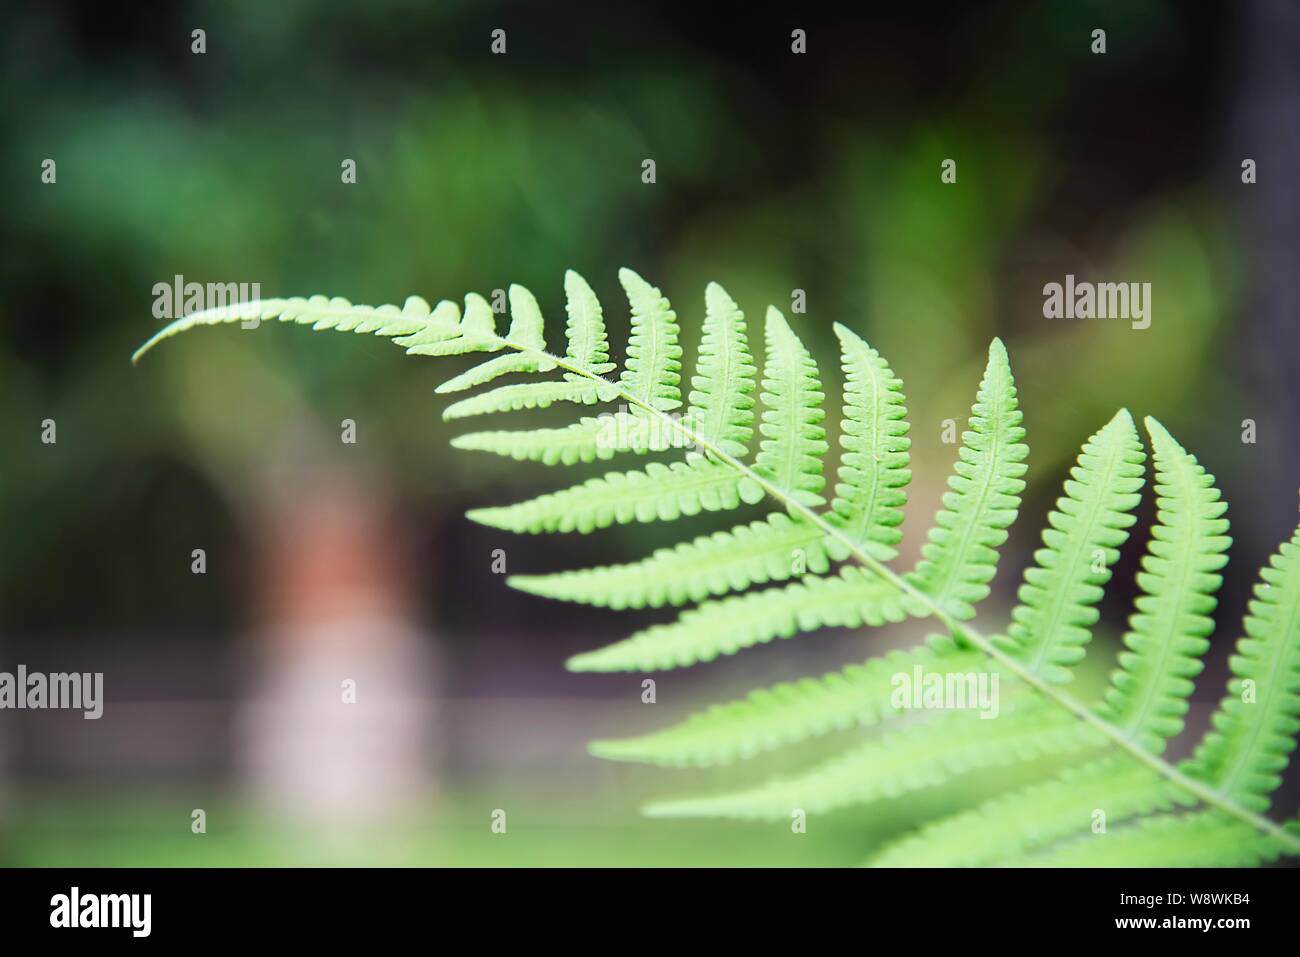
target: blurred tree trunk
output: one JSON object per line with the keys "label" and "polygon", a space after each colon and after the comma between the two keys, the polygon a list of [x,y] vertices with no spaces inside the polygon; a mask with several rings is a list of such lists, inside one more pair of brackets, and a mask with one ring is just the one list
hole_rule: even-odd
{"label": "blurred tree trunk", "polygon": [[404,537],[385,505],[377,501],[374,488],[349,475],[296,475],[292,490],[271,495],[259,526],[259,625],[254,637],[257,678],[239,724],[239,746],[243,765],[256,794],[273,810],[319,822],[374,822],[427,801],[433,782],[433,665],[430,644],[414,625]]}

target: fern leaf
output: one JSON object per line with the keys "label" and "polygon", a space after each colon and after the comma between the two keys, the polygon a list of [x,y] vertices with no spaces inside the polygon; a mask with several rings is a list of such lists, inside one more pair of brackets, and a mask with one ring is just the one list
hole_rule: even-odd
{"label": "fern leaf", "polygon": [[502,375],[517,373],[548,372],[556,366],[545,354],[544,321],[536,301],[531,292],[518,285],[512,285],[509,290],[512,320],[507,340],[522,351],[500,356],[485,362],[441,384],[435,391],[443,394],[466,389],[484,384]]}
{"label": "fern leaf", "polygon": [[[557,402],[569,402],[588,405],[610,401],[618,395],[615,386],[601,384],[589,379],[518,383],[499,387],[452,404],[444,410],[443,417],[447,420],[532,408],[545,408]],[[514,357],[502,355],[501,360]]]}
{"label": "fern leaf", "polygon": [[793,498],[805,505],[816,506],[824,502],[819,493],[826,483],[822,475],[822,457],[829,449],[821,423],[825,415],[821,407],[824,399],[816,363],[789,327],[781,313],[770,306],[766,315],[765,335],[766,347],[762,399],[765,409],[759,429],[764,437],[756,461],[754,472],[791,493]]}
{"label": "fern leaf", "polygon": [[635,738],[592,742],[591,753],[601,757],[683,767],[722,765],[812,737],[859,726],[866,727],[902,713],[895,700],[896,676],[901,673],[911,676],[914,668],[950,672],[973,671],[987,665],[984,654],[968,651],[940,652],[926,645],[907,651],[899,651],[816,678],[807,678],[755,691],[742,700],[714,706],[664,730]]}
{"label": "fern leaf", "polygon": [[[908,498],[904,489],[910,480],[908,427],[902,384],[879,354],[849,329],[837,323],[833,327],[841,343],[843,375],[845,380],[841,442],[844,452],[829,521],[846,533],[852,541],[881,561],[891,561],[902,538],[903,506]],[[848,550],[834,537],[827,542],[837,560],[849,558]]]}
{"label": "fern leaf", "polygon": [[938,821],[887,847],[867,863],[875,867],[948,867],[985,866],[1009,857],[1015,857],[1072,836],[1090,834],[1096,811],[1103,810],[1108,824],[1133,816],[1170,808],[1181,793],[1164,785],[1159,775],[1125,755],[1115,755],[1062,773],[1057,779],[1032,785],[990,800],[979,807]]}
{"label": "fern leaf", "polygon": [[544,352],[546,347],[544,335],[544,318],[534,295],[523,286],[511,284],[508,291],[512,321],[507,337],[510,342],[529,352]]}
{"label": "fern leaf", "polygon": [[830,568],[820,529],[808,522],[776,512],[764,519],[661,549],[645,559],[622,565],[597,567],[541,576],[512,576],[507,583],[526,592],[545,597],[619,609],[680,605],[758,584],[792,578],[800,564],[808,572],[823,574]]}
{"label": "fern leaf", "polygon": [[595,374],[604,375],[617,367],[609,361],[608,342],[600,303],[585,279],[573,270],[567,270],[565,276],[566,305],[567,317],[566,331],[568,343],[566,357],[574,365],[585,368]]}
{"label": "fern leaf", "polygon": [[[448,300],[440,300],[428,316],[428,320],[419,328],[408,334],[400,334],[393,341],[398,345],[408,350],[414,346],[446,341],[454,339],[461,334],[461,311],[457,304]],[[427,308],[427,304],[420,300],[414,304],[417,311],[423,306]],[[318,323],[313,325],[313,331],[318,330],[322,327]],[[382,328],[374,334],[384,334]],[[411,305],[412,300],[408,299],[407,304]]]}
{"label": "fern leaf", "polygon": [[[1239,820],[1216,811],[1201,811],[1183,815],[1161,814],[1145,818],[1132,825],[1114,830],[1104,835],[1091,835],[1067,842],[1049,852],[1008,861],[1011,866],[1039,866],[1085,868],[1147,867],[1158,861],[1162,867],[1193,867],[1197,868],[1248,867],[1277,859],[1283,851],[1278,842]],[[1300,828],[1292,827],[1292,832],[1300,835]]]}
{"label": "fern leaf", "polygon": [[727,795],[660,802],[645,808],[652,817],[716,817],[750,819],[789,819],[794,809],[814,814],[900,795],[941,784],[970,770],[1007,765],[1051,754],[1071,753],[1100,746],[1104,741],[1094,729],[1043,703],[1025,700],[1013,708],[1004,707],[996,720],[983,721],[969,711],[947,711],[934,721],[887,734],[795,777],[775,780],[753,789]]}
{"label": "fern leaf", "polygon": [[613,472],[572,487],[510,506],[477,509],[467,513],[470,519],[492,527],[522,533],[590,531],[616,524],[674,520],[683,515],[734,509],[744,502],[752,504],[762,499],[761,490],[744,482],[730,467],[698,457],[692,461],[667,464],[651,463],[643,471]]}
{"label": "fern leaf", "polygon": [[706,291],[706,317],[698,356],[696,374],[691,381],[690,407],[687,418],[702,439],[737,457],[744,457],[753,432],[753,391],[756,371],[750,351],[743,313],[722,287],[716,283],[710,283]]}
{"label": "fern leaf", "polygon": [[1104,716],[1154,754],[1163,751],[1167,739],[1181,732],[1193,678],[1200,673],[1213,622],[1209,616],[1216,604],[1213,594],[1223,580],[1216,572],[1226,564],[1228,522],[1221,517],[1226,509],[1210,475],[1154,419],[1146,419],[1153,446],[1158,515],[1137,582],[1143,594],[1137,598],[1118,664],[1106,697]]}
{"label": "fern leaf", "polygon": [[585,418],[579,422],[564,428],[468,433],[451,439],[451,445],[456,449],[488,452],[522,461],[538,461],[548,465],[562,464],[567,465],[611,458],[617,450],[600,445],[600,436],[604,427],[597,418]]}
{"label": "fern leaf", "polygon": [[132,355],[132,361],[137,362],[158,343],[195,327],[239,322],[246,323],[277,320],[348,332],[395,337],[410,337],[420,335],[453,337],[458,334],[459,311],[454,303],[442,302],[436,310],[431,310],[427,301],[418,296],[409,297],[401,309],[393,305],[374,307],[354,304],[340,297],[313,296],[309,298],[276,298],[237,304],[200,311],[175,320],[154,335]]}
{"label": "fern leaf", "polygon": [[908,579],[956,618],[964,621],[974,616],[973,605],[986,597],[997,567],[998,549],[1007,539],[1007,529],[1018,513],[1027,453],[1014,382],[1005,348],[998,338],[990,345],[988,362],[949,487],[917,566]]}
{"label": "fern leaf", "polygon": [[1232,676],[1225,696],[1212,719],[1212,726],[1189,763],[1186,771],[1255,813],[1266,812],[1296,743],[1295,736],[1300,729],[1300,527],[1289,542],[1285,542],[1262,569],[1244,624],[1245,636],[1239,640],[1230,662]]}
{"label": "fern leaf", "polygon": [[[534,356],[523,353],[509,353],[486,361],[440,384],[435,390],[438,394],[445,394],[472,388],[486,383],[504,375],[515,373],[526,373],[539,371],[539,363]],[[444,412],[444,418],[448,417]]]}
{"label": "fern leaf", "polygon": [[567,664],[572,671],[648,671],[687,666],[769,641],[828,626],[858,627],[864,623],[875,626],[903,620],[908,614],[923,615],[924,611],[893,585],[855,567],[846,567],[838,577],[814,577],[786,586],[709,602],[685,612],[675,622],[652,626],[620,642],[571,658]]}
{"label": "fern leaf", "polygon": [[655,288],[630,269],[620,269],[619,277],[627,295],[632,311],[632,326],[627,349],[628,356],[620,382],[629,393],[656,409],[663,411],[674,409],[681,405],[679,369],[682,350],[678,342],[679,331],[675,315],[668,300]]}
{"label": "fern leaf", "polygon": [[[374,307],[353,305],[346,298],[317,296],[306,299],[274,300],[283,306],[275,312],[262,311],[262,318],[272,318],[310,325],[314,331],[329,330],[356,334],[401,335],[391,330],[406,327],[409,319],[415,321],[417,330],[431,336],[453,337],[459,333],[460,312],[455,303],[443,301],[430,313],[426,302],[418,296],[409,298],[400,316],[392,319],[395,307],[389,305]],[[222,310],[213,310],[219,316]],[[240,307],[233,307],[237,313]]]}
{"label": "fern leaf", "polygon": [[607,460],[620,453],[644,454],[667,449],[673,438],[654,418],[622,411],[594,417],[585,417],[578,422],[562,428],[469,433],[452,440],[452,445],[460,449],[484,451],[521,460],[540,461],[547,465]]}
{"label": "fern leaf", "polygon": [[1072,679],[1071,667],[1081,660],[1098,614],[1095,608],[1131,525],[1137,520],[1131,513],[1140,500],[1144,457],[1138,433],[1127,410],[1121,410],[1110,422],[1085,443],[1054,511],[1050,511],[1042,538],[1044,547],[1035,552],[1035,565],[1027,569],[1007,635],[997,643],[1047,681],[1063,683]]}
{"label": "fern leaf", "polygon": [[[458,355],[473,352],[498,351],[504,348],[504,342],[495,332],[495,318],[490,305],[482,296],[471,292],[465,298],[465,311],[456,335],[444,338],[440,333],[434,337],[422,337],[418,334],[407,339],[395,340],[405,346],[408,354],[434,356]],[[330,320],[320,320],[313,328],[327,328],[321,324]]]}

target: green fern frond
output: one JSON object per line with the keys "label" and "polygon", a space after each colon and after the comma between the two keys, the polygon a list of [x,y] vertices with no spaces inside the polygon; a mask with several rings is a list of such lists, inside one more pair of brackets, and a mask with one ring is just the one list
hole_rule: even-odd
{"label": "green fern frond", "polygon": [[1284,850],[1277,840],[1263,835],[1242,821],[1217,811],[1201,811],[1183,815],[1171,814],[1155,815],[1105,834],[1078,838],[1049,852],[1006,861],[1009,866],[1088,868],[1147,867],[1158,861],[1164,867],[1204,868],[1248,867],[1275,860]]}
{"label": "green fern frond", "polygon": [[672,446],[673,437],[658,426],[656,420],[643,415],[620,411],[593,417],[585,417],[578,422],[563,428],[468,433],[453,440],[453,446],[460,449],[483,451],[520,460],[539,461],[549,465],[606,460],[623,453],[641,454],[662,451]]}
{"label": "green fern frond", "polygon": [[988,361],[949,486],[917,567],[907,578],[956,620],[973,618],[975,604],[987,597],[997,567],[998,549],[1007,539],[1007,529],[1015,520],[1019,507],[1028,448],[1023,442],[1022,413],[1018,410],[1017,395],[1005,346],[996,338],[990,347]]}
{"label": "green fern frond", "polygon": [[[399,344],[406,346],[408,354],[431,356],[448,356],[479,352],[495,352],[505,347],[504,343],[495,333],[495,317],[489,304],[482,296],[471,292],[465,298],[465,312],[459,324],[451,335],[447,335],[431,326],[414,335],[396,340]],[[341,331],[361,331],[361,329],[343,330],[342,325],[333,325],[334,319],[328,318],[317,321],[313,328],[317,330],[337,328]],[[531,350],[537,347],[520,343]]]}
{"label": "green fern frond", "polygon": [[706,316],[687,417],[700,438],[735,456],[746,456],[753,431],[753,394],[756,371],[750,351],[743,313],[722,287],[711,282],[706,289]]}
{"label": "green fern frond", "polygon": [[[567,348],[563,357],[547,351],[542,309],[526,289],[510,286],[510,329],[502,336],[486,299],[470,293],[463,306],[411,297],[401,306],[358,306],[340,298],[275,299],[195,313],[171,323],[136,352],[194,326],[267,319],[389,339],[412,355],[495,354],[440,385],[443,394],[479,388],[509,374],[525,378],[467,396],[447,409],[448,420],[551,406],[619,403],[617,410],[554,428],[471,433],[453,444],[562,467],[627,453],[654,456],[639,470],[611,472],[518,504],[471,511],[477,522],[517,532],[587,532],[621,523],[663,521],[770,501],[765,517],[743,516],[730,530],[690,536],[639,561],[543,575],[515,575],[509,584],[538,595],[618,608],[695,605],[675,619],[569,661],[575,671],[637,671],[687,666],[800,632],[929,617],[940,631],[926,647],[888,655],[815,679],[781,683],[654,733],[591,746],[602,757],[679,766],[720,765],[833,732],[865,735],[838,757],[806,772],[728,795],[662,802],[654,814],[786,820],[795,808],[814,813],[945,784],[968,770],[1020,763],[1044,755],[1096,755],[1086,763],[932,823],[884,848],[873,864],[1253,863],[1300,852],[1300,825],[1265,818],[1300,727],[1300,529],[1264,569],[1234,658],[1227,697],[1193,758],[1175,767],[1160,754],[1181,728],[1192,678],[1199,672],[1228,538],[1214,481],[1156,421],[1146,420],[1153,446],[1158,513],[1138,582],[1141,591],[1111,688],[1102,701],[1082,700],[1066,681],[1087,647],[1102,591],[1130,528],[1144,473],[1141,439],[1123,410],[1085,444],[1052,513],[1005,634],[990,637],[969,623],[988,591],[1023,492],[1027,453],[1007,350],[994,339],[947,493],[913,571],[893,570],[911,464],[902,384],[876,350],[837,323],[844,379],[839,466],[830,506],[824,504],[827,440],[818,365],[778,310],[766,312],[764,366],[758,378],[741,309],[716,283],[706,289],[704,330],[683,415],[678,318],[660,291],[627,269],[618,275],[632,309],[627,361],[615,378],[601,305],[591,287],[572,270],[565,275]],[[1006,699],[990,721],[945,702],[937,715],[905,715],[917,702],[895,699],[896,681],[918,667],[933,674],[997,676]],[[756,380],[761,381],[758,449],[752,453]],[[1091,834],[1092,812],[1105,812],[1109,833]]]}
{"label": "green fern frond", "polygon": [[825,440],[825,431],[820,424],[824,417],[819,373],[815,362],[777,309],[769,306],[765,329],[766,355],[761,397],[764,407],[759,428],[763,437],[754,472],[779,487],[790,491],[794,500],[806,506],[820,505],[823,501],[819,493],[826,483],[822,475],[822,457],[829,447]]}
{"label": "green fern frond", "polygon": [[[539,364],[533,356],[521,353],[512,353],[496,357],[442,383],[434,390],[441,395],[482,385],[503,375],[514,373],[523,373],[539,371]],[[452,418],[456,416],[444,413],[444,418]]]}
{"label": "green fern frond", "polygon": [[[511,285],[509,292],[512,320],[507,339],[527,350],[503,355],[487,361],[441,384],[435,391],[442,394],[463,390],[487,383],[503,375],[515,373],[548,372],[555,368],[555,363],[546,356],[542,314],[531,292],[517,285]],[[478,321],[484,331],[495,335],[495,322]],[[472,303],[475,311],[489,307],[479,298]]]}
{"label": "green fern frond", "polygon": [[612,458],[618,450],[614,446],[600,442],[605,426],[598,418],[585,418],[578,423],[563,428],[466,433],[453,439],[451,444],[456,449],[487,452],[521,461],[537,461],[547,465],[573,465],[578,463]]}
{"label": "green fern frond", "polygon": [[842,627],[876,626],[904,620],[909,614],[923,616],[927,611],[895,586],[849,565],[836,577],[811,576],[787,586],[705,603],[683,614],[673,623],[652,626],[620,642],[570,658],[568,668],[574,671],[648,671],[684,667],[779,638],[789,638],[801,632],[833,626]]}
{"label": "green fern frond", "polygon": [[1055,509],[1048,514],[1042,548],[1035,553],[1035,565],[1027,569],[1006,637],[999,641],[1000,646],[1046,680],[1059,683],[1072,679],[1071,668],[1081,659],[1099,613],[1095,609],[1130,527],[1136,520],[1131,513],[1140,499],[1145,454],[1128,410],[1122,410],[1084,445]]}
{"label": "green fern frond", "polygon": [[1270,808],[1269,795],[1279,787],[1300,730],[1300,527],[1261,570],[1244,624],[1245,635],[1238,642],[1230,663],[1232,675],[1224,698],[1212,719],[1212,726],[1187,767],[1188,772],[1253,812],[1262,813]]}
{"label": "green fern frond", "polygon": [[568,402],[587,405],[611,401],[618,394],[613,389],[588,380],[554,381],[508,384],[449,405],[442,415],[446,421],[474,416],[534,408],[546,408],[558,402]]}
{"label": "green fern frond", "polygon": [[427,301],[417,295],[409,297],[402,308],[392,305],[376,307],[355,305],[340,297],[331,298],[319,295],[308,298],[269,299],[208,309],[177,319],[154,335],[133,354],[132,361],[137,362],[158,343],[195,327],[233,323],[249,323],[275,320],[312,326],[315,331],[330,329],[343,332],[414,338],[420,336],[451,338],[458,334],[460,311],[454,303],[444,300],[432,312]]}
{"label": "green fern frond", "polygon": [[601,377],[617,367],[609,361],[609,350],[602,309],[596,295],[583,277],[569,269],[565,275],[566,307],[567,318],[566,331],[568,343],[566,357],[571,364]]}
{"label": "green fern frond", "polygon": [[1106,698],[1105,716],[1151,752],[1161,753],[1167,740],[1181,732],[1194,677],[1204,668],[1200,659],[1210,645],[1207,639],[1214,625],[1209,615],[1217,604],[1213,596],[1223,579],[1216,572],[1227,563],[1228,522],[1220,517],[1226,510],[1212,477],[1155,420],[1148,418],[1146,424],[1153,443],[1158,515],[1137,582],[1143,594],[1137,598],[1117,670]]}
{"label": "green fern frond", "polygon": [[755,503],[761,499],[761,491],[724,465],[698,457],[690,462],[650,463],[643,471],[613,472],[570,488],[510,506],[475,509],[467,514],[470,519],[492,527],[522,533],[589,531],[614,525],[636,522],[672,521],[684,515],[735,509],[743,502]]}
{"label": "green fern frond", "polygon": [[899,651],[816,678],[806,678],[758,690],[741,700],[712,707],[660,732],[629,739],[596,741],[591,744],[592,753],[605,758],[685,767],[725,764],[806,739],[855,727],[865,727],[908,713],[896,696],[898,674],[911,675],[915,668],[948,672],[972,671],[985,666],[985,658],[979,652],[937,649],[924,645],[909,651]]}
{"label": "green fern frond", "polygon": [[[538,595],[619,608],[678,604],[773,581],[782,581],[807,571],[826,572],[828,554],[841,561],[849,556],[847,546],[815,524],[776,513],[764,520],[706,536],[624,566],[602,567],[541,577],[517,576],[511,583]],[[848,329],[835,327],[844,345],[845,389],[845,457],[833,510],[826,519],[877,558],[893,557],[906,496],[902,489],[909,480],[907,427],[901,385],[878,354]],[[740,315],[722,288],[711,283],[709,309],[715,329],[706,331],[700,366],[709,371],[692,396],[692,422],[700,418],[707,406],[703,397],[717,379],[732,383],[732,401],[741,417],[725,427],[733,429],[730,449],[742,453],[750,435],[752,370]],[[735,374],[719,375],[717,360],[704,361],[704,355],[721,351],[710,338],[727,341]],[[715,421],[700,428],[703,435],[725,428]]]}
{"label": "green fern frond", "polygon": [[[512,283],[507,293],[510,305],[511,323],[507,336],[508,340],[528,350],[525,355],[535,352],[544,353],[546,348],[544,328],[544,318],[535,297],[528,289]],[[536,359],[537,365],[546,367],[535,370],[544,372],[554,368],[554,364],[544,359]]]}
{"label": "green fern frond", "polygon": [[[1209,611],[1203,603],[1218,584],[1217,577],[1200,574],[1208,567],[1218,567],[1229,540],[1217,534],[1227,529],[1212,478],[1156,423],[1147,421],[1155,449],[1158,517],[1139,584],[1143,591],[1121,661],[1102,714],[1152,753],[1160,753],[1166,740],[1181,730],[1189,677],[1197,673],[1211,623],[1201,615],[1187,615],[1189,607]],[[1106,571],[1133,520],[1126,513],[1136,505],[1143,455],[1130,417],[1123,412],[1085,446],[1058,509],[1050,516],[1038,567],[1027,572],[1020,605],[1003,647],[1047,680],[1069,678],[1068,668],[1082,656],[1101,590],[1088,580],[1090,571],[1101,575],[1098,586],[1110,576]],[[1069,773],[1040,788],[1031,788],[936,826],[934,834],[951,847],[983,847],[986,864],[1084,830],[1088,822],[1080,809],[1092,801],[1089,812],[1102,811],[1110,825],[1186,800],[1151,770],[1122,758]],[[1045,628],[1040,618],[1024,617],[1025,608],[1053,607],[1053,590],[1059,603],[1064,575],[1048,576],[1042,569],[1073,570],[1073,585],[1084,616],[1068,622],[1059,612]],[[924,855],[934,844],[904,844],[887,860],[897,862],[900,854]],[[1161,635],[1146,633],[1150,622],[1158,620],[1171,624]],[[1019,838],[1003,833],[1010,820],[1017,821]],[[1152,608],[1153,594],[1170,603],[1166,608]],[[1073,559],[1056,565],[1068,549]],[[1089,568],[1089,551],[1099,560]],[[1098,538],[1097,533],[1114,536],[1108,542]]]}
{"label": "green fern frond", "polygon": [[1113,755],[1080,768],[1065,771],[1058,778],[991,799],[980,806],[933,823],[881,850],[867,865],[878,867],[983,866],[1012,858],[1068,838],[1090,833],[1100,810],[1110,822],[1171,807],[1176,800],[1190,801],[1168,786],[1156,772],[1124,755]]}
{"label": "green fern frond", "polygon": [[[850,330],[836,322],[834,329],[841,342],[843,372],[845,381],[841,443],[844,454],[829,521],[879,561],[890,561],[896,556],[896,546],[902,539],[903,507],[907,499],[905,487],[910,481],[908,427],[902,384],[879,354]],[[848,559],[849,551],[835,539],[828,540],[836,559]]]}
{"label": "green fern frond", "polygon": [[644,560],[621,565],[596,567],[540,576],[519,575],[509,578],[510,585],[539,596],[619,609],[680,605],[747,588],[752,585],[788,580],[804,571],[823,575],[831,566],[823,543],[825,534],[814,524],[776,512],[766,518],[658,550]]}
{"label": "green fern frond", "polygon": [[938,785],[971,770],[1008,765],[1049,755],[1072,753],[1100,747],[1104,741],[1095,731],[1042,703],[1024,701],[1019,708],[1006,708],[995,720],[983,721],[970,711],[947,712],[931,723],[912,726],[883,736],[798,776],[771,781],[756,788],[727,795],[660,802],[645,808],[651,817],[718,817],[748,819],[789,820],[794,809],[814,814],[900,795]]}
{"label": "green fern frond", "polygon": [[682,350],[678,343],[679,333],[676,317],[668,300],[655,288],[630,269],[620,269],[619,277],[631,306],[632,327],[627,349],[628,357],[619,383],[632,395],[658,410],[665,411],[677,408],[681,403],[679,370]]}

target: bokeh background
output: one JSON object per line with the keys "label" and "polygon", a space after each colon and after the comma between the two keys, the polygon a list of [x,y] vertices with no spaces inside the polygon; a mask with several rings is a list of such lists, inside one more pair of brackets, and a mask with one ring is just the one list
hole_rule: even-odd
{"label": "bokeh background", "polygon": [[[839,402],[832,321],[848,322],[886,355],[907,384],[915,465],[903,562],[914,558],[952,462],[941,422],[966,417],[990,336],[1003,336],[1013,356],[1032,451],[1026,503],[982,621],[1001,621],[1076,447],[1120,406],[1160,417],[1218,478],[1232,509],[1234,563],[1221,594],[1218,637],[1189,725],[1204,727],[1258,566],[1296,524],[1300,116],[1300,8],[1286,0],[1223,3],[1126,2],[911,4],[830,20],[799,7],[773,17],[745,5],[667,10],[477,2],[77,4],[56,1],[0,11],[4,205],[0,238],[0,669],[105,671],[106,716],[0,711],[0,860],[13,864],[853,864],[890,834],[1015,782],[1008,772],[968,777],[940,792],[817,820],[805,836],[774,826],[642,820],[637,807],[648,797],[732,787],[817,756],[809,747],[756,765],[693,773],[606,764],[584,754],[586,740],[647,730],[764,683],[828,670],[919,638],[917,627],[815,634],[658,679],[657,704],[641,704],[641,676],[567,675],[563,659],[664,617],[570,607],[511,592],[491,567],[498,548],[514,573],[633,559],[681,535],[676,527],[630,526],[579,539],[515,538],[465,521],[466,508],[526,498],[578,477],[450,448],[434,389],[456,362],[408,359],[386,342],[278,327],[191,332],[131,367],[130,352],[155,330],[152,286],[169,280],[259,282],[266,296],[323,292],[375,303],[529,285],[560,333],[564,268],[581,270],[604,300],[617,353],[628,326],[615,271],[629,264],[674,298],[692,356],[709,279],[721,280],[751,317],[805,289],[809,309],[795,327],[822,360],[832,422]],[[1153,325],[1043,319],[1042,286],[1065,277],[1153,283]],[[1104,676],[1131,596],[1140,534],[1118,567],[1093,657]],[[339,681],[357,681],[358,704],[339,704]],[[808,54],[790,53],[791,29],[808,30]],[[507,30],[507,55],[489,53],[494,28]],[[939,182],[943,159],[957,159],[957,184]],[[1090,53],[1092,29],[1107,30],[1107,54]],[[1257,161],[1258,184],[1241,183],[1242,159]],[[206,549],[207,574],[191,574],[192,549]],[[207,834],[191,834],[192,809],[207,811]],[[57,445],[39,442],[45,418],[57,421]],[[43,159],[57,160],[57,184],[41,184]],[[207,54],[191,54],[192,29],[206,30]],[[490,833],[493,810],[507,811],[507,835]],[[344,158],[357,161],[356,185],[339,181]],[[340,442],[341,420],[357,422],[356,445]],[[656,160],[657,183],[641,183],[643,159]],[[1243,419],[1256,422],[1257,442],[1242,443]]]}

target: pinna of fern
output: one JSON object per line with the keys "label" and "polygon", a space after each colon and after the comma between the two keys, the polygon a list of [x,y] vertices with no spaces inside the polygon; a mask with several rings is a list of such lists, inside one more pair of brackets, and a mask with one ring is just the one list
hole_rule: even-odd
{"label": "pinna of fern", "polygon": [[[702,340],[684,396],[678,317],[660,291],[626,268],[618,275],[631,306],[631,333],[621,371],[612,361],[600,301],[584,279],[566,274],[566,351],[548,352],[542,311],[530,291],[511,286],[509,328],[501,334],[487,300],[471,293],[463,306],[411,297],[401,306],[360,307],[340,298],[273,299],[195,313],[168,325],[135,354],[187,328],[259,318],[389,338],[411,355],[497,354],[442,383],[438,392],[460,392],[512,375],[527,379],[489,388],[448,406],[444,418],[459,419],[563,404],[622,407],[557,429],[475,431],[452,441],[457,447],[563,467],[636,455],[652,457],[642,467],[617,469],[527,501],[473,510],[474,521],[516,533],[587,532],[617,524],[678,521],[702,512],[746,511],[731,529],[687,538],[632,563],[509,578],[510,585],[539,596],[614,608],[678,607],[678,617],[569,660],[572,671],[651,671],[688,666],[823,627],[876,627],[910,618],[932,619],[929,641],[824,675],[775,685],[636,738],[593,742],[595,755],[684,768],[727,764],[833,732],[857,730],[862,739],[829,761],[731,793],[656,802],[650,815],[788,820],[794,811],[816,814],[944,784],[973,770],[1072,755],[1070,769],[931,823],[876,851],[872,864],[1250,865],[1300,851],[1300,824],[1266,817],[1300,727],[1300,528],[1265,565],[1233,657],[1228,692],[1192,758],[1174,765],[1161,754],[1179,733],[1204,656],[1228,545],[1226,509],[1212,477],[1154,418],[1144,422],[1153,457],[1156,512],[1137,579],[1139,593],[1109,689],[1095,702],[1073,693],[1069,685],[1088,648],[1104,588],[1132,528],[1146,474],[1144,445],[1132,417],[1123,409],[1084,443],[1047,523],[1006,628],[989,635],[970,624],[997,571],[1000,550],[1019,511],[1028,450],[1007,350],[994,339],[946,491],[915,568],[894,568],[911,472],[903,385],[883,358],[853,331],[836,323],[844,385],[838,469],[831,487],[819,366],[778,309],[765,313],[761,379],[744,314],[720,285],[707,286]],[[996,673],[1008,699],[993,722],[963,709],[917,713],[894,694],[896,676],[920,670],[937,674]],[[1098,809],[1108,822],[1105,841],[1092,832]]]}

